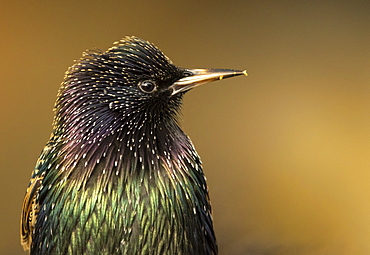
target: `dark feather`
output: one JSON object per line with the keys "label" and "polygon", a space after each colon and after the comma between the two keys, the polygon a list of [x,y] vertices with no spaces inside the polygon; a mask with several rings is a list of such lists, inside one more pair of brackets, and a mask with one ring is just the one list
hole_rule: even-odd
{"label": "dark feather", "polygon": [[[143,40],[133,37],[126,37],[106,51],[89,51],[68,70],[60,89],[55,107],[55,116],[52,135],[36,166],[24,201],[21,226],[22,243],[26,249],[30,248],[32,254],[217,254],[217,247],[213,228],[207,187],[200,160],[190,140],[179,128],[176,117],[180,108],[183,92],[172,96],[167,87],[184,76],[184,69],[178,68],[155,46]],[[138,88],[138,84],[145,80],[153,80],[158,87],[154,93],[145,93]]]}

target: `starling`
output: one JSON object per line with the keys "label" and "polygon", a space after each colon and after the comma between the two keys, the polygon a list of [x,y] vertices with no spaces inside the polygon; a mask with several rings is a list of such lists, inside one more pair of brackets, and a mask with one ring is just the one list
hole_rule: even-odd
{"label": "starling", "polygon": [[136,37],[124,37],[106,51],[94,50],[86,52],[67,72],[59,90],[54,109],[55,113],[52,134],[36,164],[24,199],[21,218],[21,242],[25,250],[29,249],[31,254],[174,254],[217,254],[217,246],[213,225],[208,190],[200,159],[191,141],[180,128],[177,119],[183,96],[188,90],[205,83],[239,75],[247,75],[246,71],[219,69],[188,69],[176,67],[155,45]]}

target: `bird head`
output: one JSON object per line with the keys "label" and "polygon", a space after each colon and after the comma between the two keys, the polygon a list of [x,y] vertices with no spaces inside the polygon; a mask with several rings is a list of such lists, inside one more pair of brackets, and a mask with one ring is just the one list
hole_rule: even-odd
{"label": "bird head", "polygon": [[85,136],[90,134],[96,138],[107,135],[121,129],[125,125],[130,129],[137,129],[146,122],[167,122],[175,118],[180,107],[183,94],[193,88],[202,84],[221,79],[239,75],[247,75],[245,71],[221,69],[190,69],[178,67],[154,45],[144,40],[134,37],[125,37],[106,51],[87,51],[66,73],[65,80],[60,89],[56,105],[56,124],[68,129],[67,133],[71,134],[77,131]]}

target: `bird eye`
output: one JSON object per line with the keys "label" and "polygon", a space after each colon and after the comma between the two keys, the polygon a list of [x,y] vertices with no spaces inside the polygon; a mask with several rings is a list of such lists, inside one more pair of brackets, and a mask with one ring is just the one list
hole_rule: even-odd
{"label": "bird eye", "polygon": [[146,80],[139,83],[139,85],[140,90],[141,90],[146,93],[150,93],[155,91],[157,87],[154,81],[148,80]]}

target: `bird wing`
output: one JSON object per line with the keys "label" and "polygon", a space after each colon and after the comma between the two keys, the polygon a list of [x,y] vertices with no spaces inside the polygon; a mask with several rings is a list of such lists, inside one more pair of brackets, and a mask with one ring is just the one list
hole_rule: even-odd
{"label": "bird wing", "polygon": [[43,175],[37,175],[33,178],[32,178],[29,186],[27,189],[22,208],[21,220],[20,225],[21,243],[23,246],[24,250],[29,250],[32,242],[32,234],[35,227],[37,215],[39,210],[39,204],[37,200],[38,193],[42,183]]}

